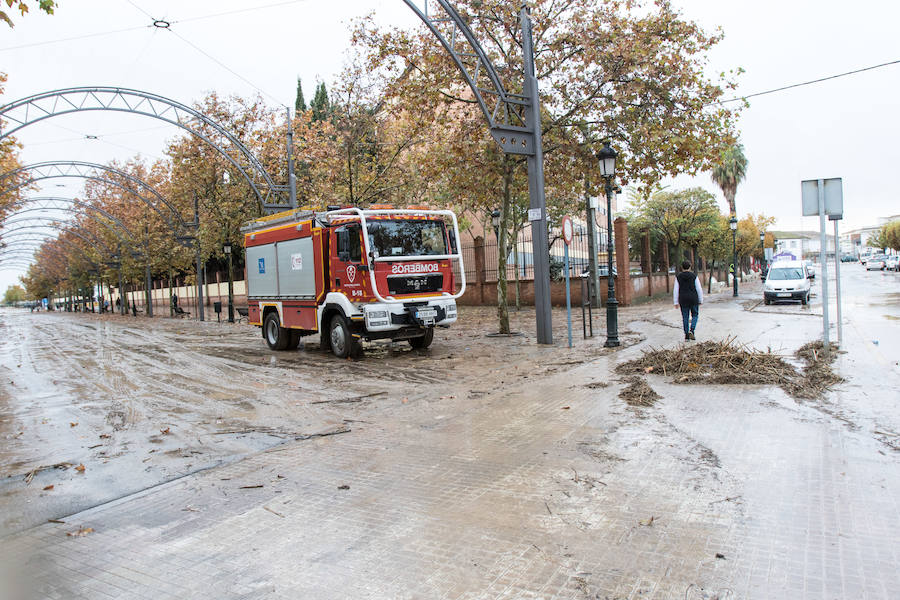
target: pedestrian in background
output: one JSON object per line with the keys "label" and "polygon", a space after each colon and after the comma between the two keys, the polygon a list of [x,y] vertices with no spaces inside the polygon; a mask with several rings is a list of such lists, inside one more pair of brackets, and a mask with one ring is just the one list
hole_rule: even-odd
{"label": "pedestrian in background", "polygon": [[681,264],[681,272],[676,275],[673,293],[673,300],[676,308],[680,307],[683,320],[683,328],[685,335],[685,340],[695,340],[695,330],[699,314],[699,305],[703,303],[703,296],[702,287],[696,274],[691,271],[691,263],[684,260]]}

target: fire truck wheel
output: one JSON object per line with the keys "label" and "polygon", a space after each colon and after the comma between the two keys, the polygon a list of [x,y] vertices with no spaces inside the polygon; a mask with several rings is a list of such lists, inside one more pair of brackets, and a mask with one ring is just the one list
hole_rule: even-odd
{"label": "fire truck wheel", "polygon": [[281,327],[277,312],[270,312],[265,319],[263,329],[264,336],[268,346],[273,350],[286,350],[289,344],[291,336],[290,331]]}
{"label": "fire truck wheel", "polygon": [[300,331],[291,329],[289,332],[289,341],[287,345],[286,349],[291,350],[296,350],[300,344],[301,338]]}
{"label": "fire truck wheel", "polygon": [[434,331],[434,327],[429,327],[426,331],[424,336],[414,338],[410,338],[408,341],[413,349],[424,349],[429,347],[433,341]]}
{"label": "fire truck wheel", "polygon": [[358,338],[354,337],[346,319],[342,314],[335,314],[331,320],[329,341],[332,352],[337,358],[358,357],[361,353],[361,345]]}

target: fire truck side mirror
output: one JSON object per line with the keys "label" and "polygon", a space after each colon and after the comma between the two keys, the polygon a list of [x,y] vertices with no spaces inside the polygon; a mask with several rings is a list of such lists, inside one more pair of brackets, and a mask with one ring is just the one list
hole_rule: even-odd
{"label": "fire truck side mirror", "polygon": [[457,254],[457,246],[455,233],[453,229],[448,228],[448,233],[450,245],[450,254]]}
{"label": "fire truck side mirror", "polygon": [[349,231],[346,229],[339,229],[336,231],[337,247],[337,253],[339,260],[345,261],[349,261]]}

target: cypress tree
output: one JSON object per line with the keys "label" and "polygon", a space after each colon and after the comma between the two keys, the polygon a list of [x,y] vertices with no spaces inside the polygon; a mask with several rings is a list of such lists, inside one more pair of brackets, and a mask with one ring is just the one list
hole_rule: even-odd
{"label": "cypress tree", "polygon": [[327,118],[330,110],[326,87],[324,82],[320,82],[317,88],[310,107],[313,113],[313,121],[323,120]]}
{"label": "cypress tree", "polygon": [[297,81],[297,85],[295,105],[295,114],[307,111],[307,106],[304,97],[301,82],[301,80],[298,76]]}

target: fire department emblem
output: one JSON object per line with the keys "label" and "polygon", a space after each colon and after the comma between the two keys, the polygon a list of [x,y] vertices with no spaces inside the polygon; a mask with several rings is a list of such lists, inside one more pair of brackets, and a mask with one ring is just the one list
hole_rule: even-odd
{"label": "fire department emblem", "polygon": [[354,283],[357,271],[356,266],[351,264],[352,265],[348,265],[346,269],[347,277],[350,283]]}

